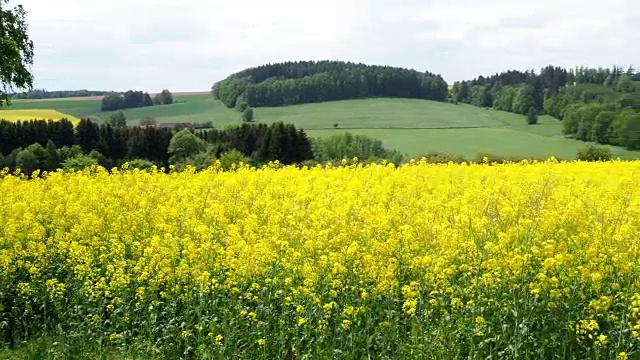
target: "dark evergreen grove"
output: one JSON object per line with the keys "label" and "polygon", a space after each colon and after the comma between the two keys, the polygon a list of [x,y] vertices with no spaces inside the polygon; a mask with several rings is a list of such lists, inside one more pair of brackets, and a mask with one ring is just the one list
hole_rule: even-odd
{"label": "dark evergreen grove", "polygon": [[247,69],[231,75],[224,80],[213,85],[212,92],[215,98],[219,99],[229,108],[236,108],[243,112],[246,107],[276,106],[373,97],[393,97],[425,99],[439,101],[446,100],[448,89],[447,84],[440,75],[408,69],[386,66],[376,66],[357,63],[337,61],[297,61],[263,65]]}
{"label": "dark evergreen grove", "polygon": [[[34,120],[19,122],[0,121],[0,169],[7,167],[12,170],[19,168],[29,171],[38,169],[51,171],[61,167],[80,167],[95,164],[107,167],[118,166],[127,161],[143,161],[166,168],[170,165],[183,165],[191,162],[192,158],[182,164],[172,164],[169,150],[171,142],[178,131],[170,129],[151,126],[127,127],[115,127],[108,124],[97,124],[84,118],[74,127],[70,121],[64,119],[60,121]],[[293,125],[279,122],[270,125],[246,123],[221,130],[192,130],[194,138],[198,138],[205,142],[202,151],[190,155],[197,157],[196,163],[202,166],[210,165],[227,151],[237,151],[256,165],[276,160],[285,165],[294,164],[313,159],[311,141],[303,129],[298,129]],[[65,161],[69,161],[70,166],[65,166]]]}
{"label": "dark evergreen grove", "polygon": [[235,149],[257,163],[265,163],[276,160],[284,164],[294,164],[313,159],[313,154],[310,140],[303,129],[296,129],[295,125],[277,122],[270,125],[264,124],[249,124],[245,123],[239,126],[222,130],[205,130],[199,131],[195,134],[208,143],[216,144],[213,155],[219,157],[222,153]]}
{"label": "dark evergreen grove", "polygon": [[76,146],[84,153],[96,152],[104,156],[103,165],[113,165],[128,159],[145,159],[161,165],[167,164],[168,159],[167,150],[168,144],[172,136],[172,131],[168,129],[149,127],[114,127],[109,124],[97,124],[89,120],[83,119],[75,126],[66,118],[59,121],[43,120],[34,120],[19,122],[11,122],[0,120],[0,154],[5,157],[4,166],[13,168],[16,164],[10,161],[12,153],[16,155],[21,151],[35,144],[46,148],[49,142],[53,143],[56,149],[69,148]]}
{"label": "dark evergreen grove", "polygon": [[486,77],[480,76],[473,80],[453,83],[450,101],[466,103],[481,107],[490,108],[526,115],[532,114],[532,110],[537,113],[549,115],[563,121],[563,134],[581,140],[623,146],[630,150],[640,150],[640,81],[640,75],[632,68],[625,69],[615,66],[611,68],[589,68],[581,67],[567,70],[559,67],[547,66],[538,73],[532,70],[522,72],[513,70]]}

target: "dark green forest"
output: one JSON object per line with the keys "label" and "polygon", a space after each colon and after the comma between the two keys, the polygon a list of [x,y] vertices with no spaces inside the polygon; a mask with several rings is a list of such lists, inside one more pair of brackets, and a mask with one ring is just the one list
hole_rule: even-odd
{"label": "dark green forest", "polygon": [[567,70],[559,67],[547,66],[537,73],[533,70],[521,71],[512,70],[487,77],[480,76],[470,81],[455,82],[452,88],[450,101],[466,103],[485,108],[491,108],[525,115],[534,113],[539,114],[547,114],[563,121],[563,131],[565,135],[581,140],[626,147],[630,150],[640,150],[640,75],[631,67],[627,69],[616,66],[609,68],[591,68],[581,67]]}
{"label": "dark green forest", "polygon": [[[62,155],[58,162],[47,164],[41,154],[40,148],[69,149],[75,146],[78,150],[74,151],[74,155],[90,154],[99,155],[101,166],[112,166],[125,160],[134,159],[144,159],[162,165],[167,165],[169,157],[167,153],[168,144],[172,136],[171,129],[132,127],[114,127],[108,124],[99,125],[89,120],[83,119],[74,127],[70,121],[63,119],[59,121],[32,120],[21,122],[0,121],[0,167],[30,169],[53,170],[59,167],[66,159]],[[21,161],[21,155],[30,159],[27,164]],[[23,154],[35,149],[35,156]]]}
{"label": "dark green forest", "polygon": [[386,66],[375,66],[358,63],[335,61],[298,61],[264,65],[240,71],[213,85],[212,92],[214,97],[221,100],[227,107],[243,111],[248,107],[277,106],[374,97],[393,97],[425,99],[439,101],[446,100],[448,89],[447,84],[440,75],[408,69]]}
{"label": "dark green forest", "polygon": [[106,167],[119,166],[128,161],[161,167],[193,165],[199,168],[209,166],[217,159],[223,158],[226,153],[235,152],[241,157],[234,159],[257,165],[276,160],[283,164],[298,164],[314,158],[311,141],[303,129],[298,129],[293,125],[280,122],[270,124],[244,124],[219,130],[174,130],[166,128],[146,127],[115,127],[108,124],[98,124],[83,118],[75,128],[69,120],[57,121],[34,120],[22,122],[11,122],[0,120],[0,168],[19,169],[28,173],[37,169],[51,171],[60,168],[82,168],[88,165],[100,165]]}

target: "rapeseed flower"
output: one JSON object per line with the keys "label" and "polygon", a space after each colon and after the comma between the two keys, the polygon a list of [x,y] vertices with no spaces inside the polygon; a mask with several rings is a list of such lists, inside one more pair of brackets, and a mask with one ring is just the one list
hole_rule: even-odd
{"label": "rapeseed flower", "polygon": [[[288,167],[275,163],[258,169],[243,165],[228,173],[215,167],[202,171],[169,172],[122,169],[47,173],[29,181],[22,175],[0,172],[0,321],[15,325],[0,328],[1,337],[50,334],[53,329],[72,329],[81,335],[111,343],[152,343],[167,347],[184,346],[201,350],[211,346],[230,358],[234,349],[295,349],[296,353],[273,353],[270,357],[326,357],[325,349],[339,349],[345,357],[366,358],[368,345],[390,358],[395,350],[432,357],[455,352],[455,347],[470,342],[486,357],[498,357],[513,348],[549,355],[561,345],[552,339],[566,339],[570,356],[586,358],[597,351],[605,358],[627,358],[638,352],[640,330],[640,162],[527,162],[511,164],[428,164],[424,159],[400,167],[393,164],[365,165],[355,161],[323,167]],[[517,347],[503,339],[521,339]],[[300,347],[285,345],[282,341],[296,342]]]}

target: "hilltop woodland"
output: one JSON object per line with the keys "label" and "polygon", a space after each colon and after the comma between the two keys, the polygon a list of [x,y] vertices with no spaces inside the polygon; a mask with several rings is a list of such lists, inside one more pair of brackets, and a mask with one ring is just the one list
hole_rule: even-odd
{"label": "hilltop woodland", "polygon": [[487,77],[481,76],[473,80],[453,83],[450,101],[466,103],[481,107],[490,108],[526,115],[546,113],[563,121],[563,133],[575,139],[625,147],[630,150],[640,150],[640,75],[631,68],[624,70],[616,65],[611,69],[576,68],[568,70],[559,67],[547,66],[537,75],[534,70],[522,72],[513,70]]}
{"label": "hilltop woodland", "polygon": [[447,84],[440,75],[413,70],[384,66],[373,66],[357,63],[334,61],[301,61],[270,64],[244,70],[231,75],[224,80],[213,85],[212,93],[215,98],[221,100],[228,108],[235,108],[242,112],[248,107],[277,106],[376,97],[390,97],[411,98],[444,101],[447,96]]}

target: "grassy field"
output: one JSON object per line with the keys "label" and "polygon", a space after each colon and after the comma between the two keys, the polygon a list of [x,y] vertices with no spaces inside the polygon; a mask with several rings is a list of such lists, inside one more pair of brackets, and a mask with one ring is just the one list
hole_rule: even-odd
{"label": "grassy field", "polygon": [[[366,129],[349,131],[355,134],[360,134],[379,139],[384,143],[385,147],[397,149],[411,156],[419,156],[431,152],[444,152],[461,155],[471,161],[480,153],[485,154],[526,157],[547,158],[554,156],[561,159],[574,159],[578,150],[585,144],[581,142],[557,137],[545,136],[529,132],[503,128],[461,128],[459,129],[398,129],[394,130],[378,129]],[[614,156],[623,159],[634,159],[640,157],[640,153],[628,151],[617,147],[610,147]],[[313,137],[324,137],[336,134],[340,130],[308,130],[309,135]]]}
{"label": "grassy field", "polygon": [[[386,147],[394,148],[410,156],[419,156],[431,151],[456,153],[469,158],[475,157],[479,152],[508,156],[558,157],[571,160],[585,143],[564,138],[561,134],[562,123],[556,119],[541,115],[539,124],[532,126],[526,124],[523,116],[505,112],[480,108],[464,104],[457,105],[415,99],[365,99],[269,108],[255,108],[255,121],[268,123],[282,121],[304,128],[313,137],[328,136],[347,131],[371,136],[380,139]],[[177,104],[125,110],[129,125],[137,125],[142,118],[149,116],[156,118],[160,123],[176,123],[180,122],[199,123],[210,121],[219,128],[241,122],[239,113],[215,100],[208,94],[193,95],[175,95]],[[53,109],[78,117],[96,116],[106,120],[111,112],[100,112],[100,100],[61,99],[44,101],[13,101],[11,109]],[[615,156],[627,159],[640,158],[640,152],[630,152],[621,148],[611,147]]]}
{"label": "grassy field", "polygon": [[[514,126],[526,129],[525,119],[513,114],[482,109],[469,105],[454,105],[447,103],[410,99],[386,99],[377,99],[353,100],[272,108],[256,108],[256,119],[267,121],[275,119],[299,124],[307,129],[321,129],[332,128],[335,123],[339,123],[339,128],[346,129],[357,129],[374,128],[387,129],[406,128],[410,129],[474,128],[501,128]],[[557,120],[553,123],[546,121],[546,126],[557,125],[558,130],[561,124]]]}

